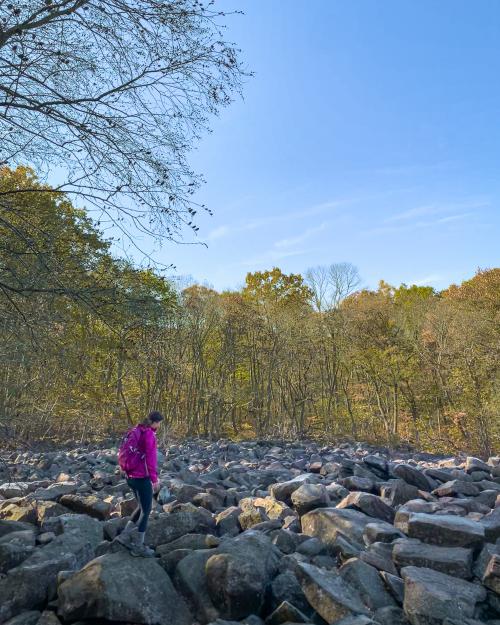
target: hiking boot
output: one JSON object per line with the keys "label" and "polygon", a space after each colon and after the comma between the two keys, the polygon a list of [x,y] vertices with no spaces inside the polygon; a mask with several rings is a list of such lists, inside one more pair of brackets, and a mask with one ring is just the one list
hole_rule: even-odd
{"label": "hiking boot", "polygon": [[139,539],[137,526],[132,528],[123,530],[114,540],[118,542],[127,548],[131,548],[135,544],[137,544]]}
{"label": "hiking boot", "polygon": [[154,557],[156,552],[143,544],[143,539],[139,534],[138,528],[135,527],[128,530],[123,531],[115,540],[127,548],[131,555],[138,557]]}
{"label": "hiking boot", "polygon": [[143,544],[138,543],[131,546],[130,551],[130,555],[137,557],[155,557],[155,551]]}

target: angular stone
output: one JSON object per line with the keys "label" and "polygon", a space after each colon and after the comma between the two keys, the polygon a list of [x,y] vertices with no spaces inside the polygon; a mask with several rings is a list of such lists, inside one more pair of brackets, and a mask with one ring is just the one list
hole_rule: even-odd
{"label": "angular stone", "polygon": [[242,511],[239,507],[233,506],[227,508],[218,514],[215,518],[216,527],[218,528],[221,534],[226,534],[230,536],[235,536],[240,533],[241,529],[238,518]]}
{"label": "angular stone", "polygon": [[393,475],[404,480],[407,483],[414,486],[423,491],[429,491],[431,490],[429,481],[423,472],[407,464],[399,464],[392,468]]}
{"label": "angular stone", "polygon": [[1,538],[13,532],[26,530],[33,531],[33,525],[29,523],[6,520],[0,520],[0,538]]}
{"label": "angular stone", "polygon": [[358,510],[369,516],[380,519],[389,523],[393,522],[395,513],[393,509],[389,506],[379,497],[375,495],[363,492],[352,492],[346,497],[336,506],[338,509],[351,508]]}
{"label": "angular stone", "polygon": [[469,618],[474,616],[476,603],[484,601],[486,597],[485,589],[469,582],[426,568],[410,567],[403,568],[401,572],[405,583],[404,610],[407,617],[413,625],[440,625],[447,617],[454,618]]}
{"label": "angular stone", "polygon": [[482,579],[484,585],[500,595],[500,555],[494,554],[490,559]]}
{"label": "angular stone", "polygon": [[500,555],[500,544],[497,545],[489,543],[486,543],[474,563],[473,571],[475,576],[479,579],[482,580],[491,558],[495,555]]}
{"label": "angular stone", "polygon": [[41,611],[27,611],[20,614],[7,621],[4,625],[37,625],[38,622],[41,616]]}
{"label": "angular stone", "polygon": [[78,484],[71,482],[66,483],[58,483],[50,485],[46,488],[38,489],[29,495],[29,498],[34,501],[57,501],[64,495],[77,493],[78,488]]}
{"label": "angular stone", "polygon": [[500,537],[500,505],[483,517],[480,522],[484,529],[485,533],[485,537],[488,542],[496,542]]}
{"label": "angular stone", "polygon": [[302,474],[288,481],[272,484],[269,488],[271,496],[290,505],[291,503],[290,495],[304,483],[311,483],[315,480],[310,474]]}
{"label": "angular stone", "polygon": [[223,618],[240,619],[252,614],[259,614],[264,601],[266,589],[271,580],[277,572],[279,560],[281,556],[279,551],[270,541],[268,537],[258,532],[250,532],[222,542],[215,552],[206,563],[207,589],[214,604],[219,610]]}
{"label": "angular stone", "polygon": [[404,595],[404,582],[399,576],[391,574],[385,571],[381,571],[380,575],[384,581],[389,591],[395,600],[399,605],[403,605]]}
{"label": "angular stone", "polygon": [[469,496],[474,496],[479,494],[479,489],[471,482],[456,480],[451,480],[441,485],[432,491],[432,494],[441,497],[454,497],[462,495]]}
{"label": "angular stone", "polygon": [[176,588],[185,596],[197,620],[201,623],[208,623],[219,618],[219,612],[213,603],[208,590],[205,568],[208,560],[213,554],[213,550],[199,550],[187,555],[180,560],[176,566],[174,580]]}
{"label": "angular stone", "polygon": [[314,509],[328,506],[329,502],[329,498],[328,493],[324,485],[316,484],[304,484],[292,493],[291,498],[293,505],[300,516]]}
{"label": "angular stone", "polygon": [[281,625],[285,623],[309,623],[308,617],[288,601],[283,601],[265,621],[265,625]]}
{"label": "angular stone", "polygon": [[417,538],[425,542],[438,545],[462,547],[478,547],[483,543],[485,537],[484,528],[481,524],[471,520],[451,515],[434,515],[422,513],[413,513],[409,515],[408,524],[408,537]]}
{"label": "angular stone", "polygon": [[183,511],[167,514],[161,514],[157,517],[150,520],[146,534],[146,542],[155,547],[161,544],[168,543],[188,533],[200,533],[213,534],[215,531],[215,523],[208,512],[208,517],[198,509],[193,507],[194,511]]}
{"label": "angular stone", "polygon": [[342,485],[347,489],[351,491],[358,491],[370,493],[374,492],[375,485],[373,480],[369,478],[357,476],[348,476],[341,481]]}
{"label": "angular stone", "polygon": [[446,574],[464,579],[470,579],[472,576],[472,569],[473,553],[472,549],[467,549],[459,547],[442,547],[427,544],[411,540],[402,540],[394,545],[393,552],[393,559],[395,564],[400,568],[408,566],[424,567],[439,571]]}
{"label": "angular stone", "polygon": [[191,625],[192,618],[183,599],[175,590],[167,574],[153,559],[135,558],[126,553],[112,553],[95,559],[60,585],[58,591],[59,600],[58,613],[66,620],[89,619],[102,619],[138,623],[146,625]]}
{"label": "angular stone", "polygon": [[405,534],[389,523],[380,521],[366,524],[363,536],[365,544],[369,545],[376,542],[381,542],[390,543],[399,538],[403,538]]}
{"label": "angular stone", "polygon": [[60,499],[60,504],[72,511],[77,513],[86,514],[91,517],[101,520],[107,520],[109,517],[112,509],[110,504],[103,501],[94,495],[86,496],[70,495],[63,495]]}
{"label": "angular stone", "polygon": [[366,607],[374,611],[382,607],[395,605],[393,599],[386,590],[377,569],[356,557],[345,562],[340,569],[339,572],[343,579],[352,587],[356,589]]}
{"label": "angular stone", "polygon": [[363,534],[367,524],[373,522],[372,518],[359,511],[351,509],[325,508],[321,508],[312,511],[304,515],[301,520],[302,528],[303,533],[320,539],[325,545],[334,547],[338,533],[353,541],[361,545],[363,544]]}
{"label": "angular stone", "polygon": [[470,456],[466,458],[465,471],[470,474],[475,471],[484,471],[490,473],[492,467],[478,458]]}
{"label": "angular stone", "polygon": [[310,604],[327,623],[334,623],[344,617],[361,614],[368,616],[369,612],[362,602],[360,597],[356,590],[349,585],[345,581],[337,572],[324,570],[306,563],[298,563],[296,569],[296,575]]}

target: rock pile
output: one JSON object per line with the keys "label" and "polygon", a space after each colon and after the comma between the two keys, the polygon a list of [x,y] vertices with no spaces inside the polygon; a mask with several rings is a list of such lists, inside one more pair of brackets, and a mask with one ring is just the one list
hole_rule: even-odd
{"label": "rock pile", "polygon": [[6,454],[0,467],[0,624],[31,625],[134,623],[149,625],[278,625],[304,623],[319,625],[500,625],[500,458],[440,458],[422,454],[404,456],[361,444],[321,447],[310,442],[278,445],[268,442],[191,441],[168,447],[160,456],[161,486],[146,538],[157,554],[155,559],[134,558],[114,539],[135,506],[117,467],[116,449],[83,448],[53,453]]}

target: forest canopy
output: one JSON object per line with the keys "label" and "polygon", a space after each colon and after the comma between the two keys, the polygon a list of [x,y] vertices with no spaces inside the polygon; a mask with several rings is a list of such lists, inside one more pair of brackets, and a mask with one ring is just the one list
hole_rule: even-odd
{"label": "forest canopy", "polygon": [[163,276],[112,256],[110,243],[84,211],[76,208],[65,194],[46,189],[30,168],[0,169],[0,423],[3,435],[28,439],[84,439],[114,434],[152,408],[164,411],[170,431],[186,435],[249,437],[346,437],[391,443],[406,441],[432,451],[466,449],[487,455],[500,444],[499,393],[500,268],[480,270],[472,278],[438,293],[432,287],[409,285],[393,286],[381,281],[378,290],[359,289],[359,277],[354,266],[344,263],[287,275],[277,267],[248,274],[242,290],[221,292],[195,284],[181,290]]}

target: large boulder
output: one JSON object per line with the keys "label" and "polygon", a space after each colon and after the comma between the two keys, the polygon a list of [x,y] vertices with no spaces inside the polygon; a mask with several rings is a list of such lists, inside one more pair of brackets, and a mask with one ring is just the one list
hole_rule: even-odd
{"label": "large boulder", "polygon": [[212,601],[211,597],[208,590],[207,581],[205,570],[207,561],[213,554],[214,550],[196,550],[186,555],[180,560],[175,568],[174,582],[176,587],[187,599],[193,613],[199,623],[205,624],[216,620],[219,616],[219,612]]}
{"label": "large boulder", "polygon": [[291,498],[294,507],[300,516],[314,509],[328,506],[329,502],[329,498],[328,493],[324,485],[320,484],[309,484],[307,483],[302,485],[292,493]]}
{"label": "large boulder", "polygon": [[472,569],[473,553],[472,549],[467,549],[459,547],[443,547],[422,543],[418,541],[408,540],[403,540],[394,545],[392,554],[394,562],[399,568],[410,566],[424,567],[439,571],[459,578],[468,579],[472,578]]}
{"label": "large boulder", "polygon": [[339,534],[344,537],[361,545],[363,544],[363,535],[366,525],[373,522],[373,518],[359,511],[351,509],[321,508],[312,511],[304,515],[301,520],[303,534],[319,538],[326,546],[334,547]]}
{"label": "large boulder", "polygon": [[222,542],[214,554],[207,560],[206,569],[208,591],[213,602],[224,618],[240,619],[252,614],[258,614],[262,608],[267,588],[270,582],[277,572],[281,553],[264,534],[256,531],[245,533],[233,539],[228,539]]}
{"label": "large boulder", "polygon": [[438,545],[461,547],[478,547],[485,541],[485,534],[484,527],[479,523],[475,521],[453,515],[448,515],[444,514],[440,515],[421,513],[411,513],[408,519],[407,530],[408,537],[417,538],[425,542]]}
{"label": "large boulder", "polygon": [[484,575],[482,580],[485,586],[492,590],[500,596],[500,555],[494,554],[490,559],[485,571]]}
{"label": "large boulder", "polygon": [[376,568],[357,558],[353,558],[346,561],[339,570],[340,575],[350,586],[356,589],[365,606],[373,611],[388,606],[394,606],[395,602],[385,588],[382,580]]}
{"label": "large boulder", "polygon": [[65,620],[98,619],[138,623],[148,625],[191,625],[192,618],[182,597],[177,593],[165,571],[153,560],[133,557],[123,552],[104,555],[91,561],[82,569],[63,582],[58,589],[59,606],[57,611]]}
{"label": "large boulder", "polygon": [[150,520],[146,534],[146,541],[153,546],[157,546],[163,544],[168,543],[188,533],[200,533],[213,534],[216,530],[216,525],[210,514],[206,511],[202,512],[193,506],[194,509],[184,510],[167,514],[161,514],[157,517]]}
{"label": "large boulder", "polygon": [[357,491],[359,492],[352,492],[340,502],[336,507],[340,509],[345,508],[351,508],[362,512],[369,516],[391,523],[393,522],[395,513],[393,509],[389,506],[378,496],[369,493]]}
{"label": "large boulder", "polygon": [[327,623],[334,623],[345,617],[360,614],[369,615],[368,611],[355,588],[351,587],[336,571],[328,571],[306,563],[298,563],[296,567],[296,574],[305,595],[310,604]]}
{"label": "large boulder", "polygon": [[423,491],[430,491],[431,489],[430,483],[425,474],[421,471],[407,464],[400,464],[393,467],[392,471],[393,475],[403,480],[407,483],[414,486]]}
{"label": "large boulder", "polygon": [[412,625],[439,625],[444,622],[446,618],[472,618],[475,613],[475,607],[477,603],[485,600],[486,592],[484,588],[466,581],[430,569],[410,566],[402,569],[402,576],[405,582],[404,609],[406,615]]}
{"label": "large boulder", "polygon": [[99,520],[106,520],[109,518],[112,508],[110,504],[100,499],[94,495],[84,496],[70,494],[64,495],[60,498],[60,504],[73,512],[86,514]]}
{"label": "large boulder", "polygon": [[4,579],[0,579],[0,623],[13,617],[25,610],[30,610],[42,607],[55,589],[55,584],[58,573],[65,570],[77,570],[83,566],[95,556],[95,551],[103,536],[102,528],[98,521],[83,515],[68,515],[65,520],[62,516],[56,519],[62,523],[62,532],[48,544],[37,549],[18,566],[10,570]]}
{"label": "large boulder", "polygon": [[294,478],[285,482],[281,482],[271,485],[269,489],[271,496],[290,505],[291,503],[291,494],[303,484],[308,483],[312,483],[316,480],[309,474],[302,474]]}

